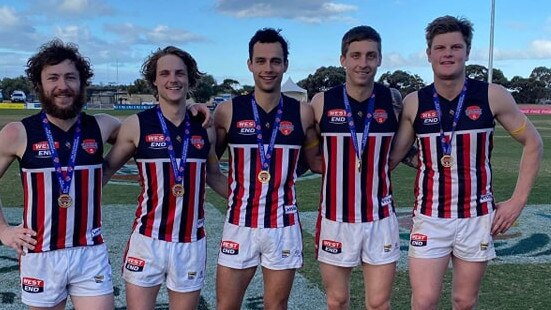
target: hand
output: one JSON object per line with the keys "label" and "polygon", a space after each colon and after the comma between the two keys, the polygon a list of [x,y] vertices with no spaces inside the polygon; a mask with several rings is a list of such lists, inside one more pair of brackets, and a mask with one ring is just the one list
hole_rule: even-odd
{"label": "hand", "polygon": [[203,127],[206,128],[210,126],[211,118],[211,113],[208,107],[204,104],[198,103],[194,103],[196,104],[191,104],[188,108],[192,115],[196,117],[199,113],[203,115],[204,115],[205,119],[202,124]]}
{"label": "hand", "polygon": [[517,202],[510,198],[509,200],[496,204],[496,211],[494,219],[492,224],[492,228],[491,232],[493,236],[501,233],[505,233],[514,223],[520,215],[523,208],[526,204]]}
{"label": "hand", "polygon": [[19,255],[25,255],[26,253],[25,249],[35,250],[34,249],[37,242],[33,237],[36,236],[36,232],[32,230],[27,228],[23,228],[22,224],[18,226],[6,226],[0,229],[0,240],[3,244],[16,250]]}

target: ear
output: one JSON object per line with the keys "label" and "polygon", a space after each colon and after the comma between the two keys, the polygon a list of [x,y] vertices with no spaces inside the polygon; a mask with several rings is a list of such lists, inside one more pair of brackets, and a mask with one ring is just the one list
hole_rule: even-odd
{"label": "ear", "polygon": [[252,72],[253,72],[252,67],[252,62],[249,58],[247,61],[247,66],[249,71]]}
{"label": "ear", "polygon": [[346,68],[345,63],[346,57],[343,55],[341,55],[340,58],[340,63],[342,67]]}
{"label": "ear", "polygon": [[431,52],[430,48],[427,48],[426,51],[427,58],[429,63],[431,63],[431,59],[430,58]]}
{"label": "ear", "polygon": [[285,60],[284,63],[284,71],[283,72],[285,73],[287,71],[289,63],[288,60]]}

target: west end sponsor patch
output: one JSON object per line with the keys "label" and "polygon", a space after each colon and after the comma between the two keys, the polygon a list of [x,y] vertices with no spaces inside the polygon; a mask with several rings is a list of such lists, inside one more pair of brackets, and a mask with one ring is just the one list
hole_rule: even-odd
{"label": "west end sponsor patch", "polygon": [[141,259],[133,257],[127,257],[125,267],[128,270],[134,272],[142,272],[144,268],[145,264],[145,261]]}
{"label": "west end sponsor patch", "polygon": [[428,236],[421,234],[415,233],[417,234],[412,234],[410,238],[410,243],[412,246],[421,247],[426,246],[428,241]]}
{"label": "west end sponsor patch", "polygon": [[286,136],[290,135],[294,130],[294,125],[289,121],[281,121],[280,123],[280,127],[279,129],[282,134]]}
{"label": "west end sponsor patch", "polygon": [[239,134],[244,135],[251,135],[256,134],[255,123],[255,121],[253,120],[241,120],[236,123],[236,127],[238,128],[239,132]]}
{"label": "west end sponsor patch", "polygon": [[338,254],[342,253],[342,243],[340,242],[329,240],[322,240],[322,250],[329,253],[334,254]]}
{"label": "west end sponsor patch", "polygon": [[385,122],[388,118],[388,113],[383,109],[375,109],[373,113],[373,117],[377,123],[381,124]]}
{"label": "west end sponsor patch", "polygon": [[150,134],[145,136],[145,142],[149,144],[149,148],[155,149],[159,149],[166,148],[167,146],[164,134]]}
{"label": "west end sponsor patch", "polygon": [[474,121],[475,121],[479,119],[482,113],[482,109],[478,106],[470,106],[465,109],[465,113],[468,118]]}
{"label": "west end sponsor patch", "polygon": [[342,124],[346,123],[347,119],[346,118],[346,110],[342,109],[332,109],[328,111],[327,111],[326,115],[330,123],[337,124]]}
{"label": "west end sponsor patch", "polygon": [[23,277],[21,284],[22,286],[23,291],[30,293],[40,293],[44,292],[44,289],[45,283],[43,280],[35,278],[27,277]]}
{"label": "west end sponsor patch", "polygon": [[[49,145],[47,141],[39,141],[41,142],[37,142],[32,145],[32,149],[36,154],[34,155],[38,158],[40,158],[51,157],[51,153],[49,147]],[[59,150],[60,145],[58,141],[55,141],[54,144],[55,148]]]}
{"label": "west end sponsor patch", "polygon": [[81,144],[81,146],[88,154],[93,155],[95,154],[98,148],[98,144],[95,139],[84,139]]}
{"label": "west end sponsor patch", "polygon": [[423,120],[423,124],[426,125],[434,125],[439,123],[438,115],[436,110],[427,110],[429,111],[425,111],[420,114],[420,118]]}
{"label": "west end sponsor patch", "polygon": [[221,241],[221,251],[223,254],[232,255],[237,255],[239,252],[239,243],[238,243],[231,241]]}
{"label": "west end sponsor patch", "polygon": [[196,149],[201,150],[204,146],[205,142],[202,136],[198,135],[193,135],[195,136],[192,136],[190,141],[191,143]]}

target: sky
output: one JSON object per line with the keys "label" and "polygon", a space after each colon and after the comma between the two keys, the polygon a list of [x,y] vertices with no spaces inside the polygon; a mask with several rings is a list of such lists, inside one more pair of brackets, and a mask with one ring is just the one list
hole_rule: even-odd
{"label": "sky", "polygon": [[[0,78],[23,76],[27,59],[35,53],[40,45],[54,38],[77,44],[82,54],[89,58],[95,72],[93,84],[130,84],[140,77],[140,67],[147,56],[158,48],[173,45],[188,51],[197,61],[201,71],[211,75],[220,83],[227,78],[236,80],[243,85],[253,85],[253,78],[246,65],[249,39],[259,28],[268,27],[281,29],[281,33],[289,42],[289,68],[284,79],[291,77],[296,83],[323,66],[339,66],[340,44],[343,34],[353,26],[368,25],[376,29],[382,37],[383,60],[377,76],[389,71],[401,70],[418,75],[428,84],[432,81],[432,74],[425,52],[424,27],[435,18],[444,15],[464,17],[472,21],[475,29],[469,64],[478,64],[488,67],[490,42],[491,0],[444,1],[440,0],[263,0],[77,0],[0,0]],[[551,0],[495,0],[494,47],[493,67],[502,70],[508,80],[515,76],[528,77],[534,68],[540,66],[551,67]]]}

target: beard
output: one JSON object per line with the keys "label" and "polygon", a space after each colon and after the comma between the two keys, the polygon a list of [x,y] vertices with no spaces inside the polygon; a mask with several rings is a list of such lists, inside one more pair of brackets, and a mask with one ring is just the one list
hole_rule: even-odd
{"label": "beard", "polygon": [[[41,88],[38,94],[41,104],[42,108],[45,112],[47,114],[56,118],[64,120],[70,119],[76,117],[82,110],[85,104],[85,100],[84,89],[76,93],[72,90],[67,90],[63,91],[55,92],[49,95],[45,93]],[[54,102],[54,97],[57,95],[65,95],[73,97],[73,102],[71,106],[67,108],[61,108],[57,106]]]}

